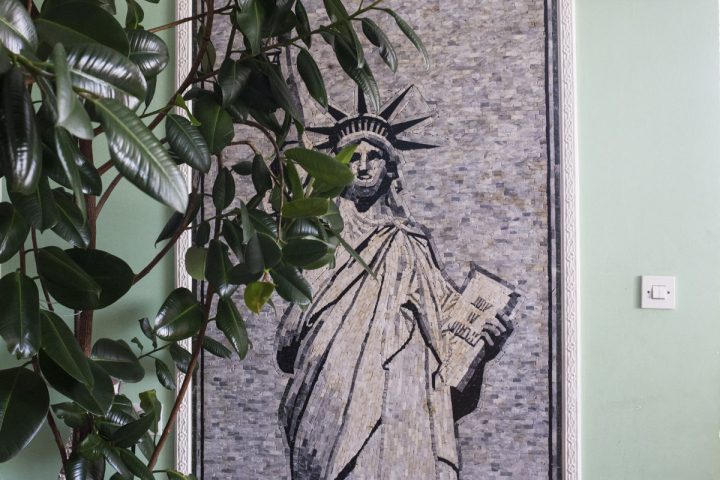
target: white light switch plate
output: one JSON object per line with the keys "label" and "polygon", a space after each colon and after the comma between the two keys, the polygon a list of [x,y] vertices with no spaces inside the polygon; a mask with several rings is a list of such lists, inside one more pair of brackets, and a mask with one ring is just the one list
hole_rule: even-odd
{"label": "white light switch plate", "polygon": [[[665,276],[642,276],[641,300],[642,298],[641,307],[644,309],[675,309],[676,288],[675,287],[675,277]],[[662,287],[655,289],[656,293],[664,287],[665,299],[653,298],[653,287]]]}

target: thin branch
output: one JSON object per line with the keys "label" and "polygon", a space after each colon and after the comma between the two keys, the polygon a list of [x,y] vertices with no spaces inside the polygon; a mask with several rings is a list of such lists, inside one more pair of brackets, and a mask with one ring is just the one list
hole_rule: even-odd
{"label": "thin branch", "polygon": [[112,160],[109,160],[109,161],[102,165],[98,168],[98,172],[101,176],[112,168],[113,168],[114,165]]}
{"label": "thin branch", "polygon": [[104,205],[108,199],[110,195],[115,188],[122,179],[124,177],[119,173],[112,181],[105,191],[97,204],[96,209],[97,215],[99,215]]}
{"label": "thin branch", "polygon": [[231,31],[228,42],[226,51],[225,58],[230,58],[233,44],[234,42],[236,31],[237,30],[235,25],[233,25]]}
{"label": "thin branch", "polygon": [[240,141],[235,141],[230,143],[230,146],[241,145],[246,145],[250,147],[254,152],[256,154],[260,154],[259,150],[257,149],[251,141],[247,140],[244,140]]}
{"label": "thin branch", "polygon": [[[47,416],[48,424],[52,432],[60,453],[62,464],[62,473],[64,473],[66,467],[67,459],[67,455],[62,438],[56,424],[54,419],[50,411],[48,411]],[[38,359],[37,355],[32,357],[32,362],[33,368],[36,374],[40,375],[40,368]]]}
{"label": "thin branch", "polygon": [[[157,27],[146,31],[153,33],[167,29],[175,27],[184,23],[202,18],[206,16],[207,12],[190,17],[187,17],[168,24]],[[227,6],[217,9],[213,12],[214,14],[221,13],[225,11],[233,8],[233,6]]]}

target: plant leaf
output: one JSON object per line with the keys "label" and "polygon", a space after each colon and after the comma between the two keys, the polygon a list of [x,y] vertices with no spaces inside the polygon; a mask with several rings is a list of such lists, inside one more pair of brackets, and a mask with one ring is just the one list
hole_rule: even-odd
{"label": "plant leaf", "polygon": [[309,35],[312,30],[309,20],[308,15],[304,6],[300,0],[296,0],[295,12],[298,22],[296,29],[298,35],[303,37],[302,40],[306,45],[309,49],[311,47],[311,43],[312,37]]}
{"label": "plant leaf", "polygon": [[255,233],[255,229],[248,210],[244,202],[241,201],[240,204],[242,229],[243,233],[243,243],[247,244],[252,237]]}
{"label": "plant leaf", "polygon": [[52,46],[59,43],[69,47],[80,44],[100,44],[113,49],[126,56],[131,52],[127,36],[114,16],[99,6],[88,2],[75,2],[62,5],[43,11],[35,23],[40,37]]}
{"label": "plant leaf", "polygon": [[187,119],[181,116],[173,114],[168,114],[165,124],[168,143],[174,152],[178,155],[181,160],[202,173],[208,173],[211,165],[211,159],[209,150],[201,131]]}
{"label": "plant leaf", "polygon": [[316,151],[299,148],[293,148],[285,151],[285,155],[296,162],[307,172],[312,176],[326,183],[337,186],[346,186],[353,183],[355,176],[347,166],[330,156]]}
{"label": "plant leaf", "polygon": [[286,301],[299,305],[309,305],[313,297],[313,291],[311,286],[304,278],[298,269],[289,265],[288,267],[281,267],[270,271],[273,281],[276,285],[276,291]]}
{"label": "plant leaf", "polygon": [[128,345],[123,342],[116,341],[105,338],[101,338],[93,345],[91,357],[95,362],[99,366],[112,377],[128,383],[136,383],[140,381],[144,378],[145,372],[137,357]]}
{"label": "plant leaf", "polygon": [[379,26],[369,18],[362,18],[362,28],[365,35],[374,46],[378,47],[378,51],[381,57],[394,74],[396,72],[398,64],[397,60],[397,56],[393,46],[389,39]]}
{"label": "plant leaf", "polygon": [[320,240],[311,238],[301,238],[290,241],[282,250],[283,262],[300,267],[304,267],[311,264],[324,256],[328,253],[328,245]]}
{"label": "plant leaf", "polygon": [[250,310],[256,313],[259,313],[270,298],[275,288],[274,284],[267,282],[253,282],[246,287],[244,294],[244,299],[245,303]]}
{"label": "plant leaf", "polygon": [[190,291],[184,288],[178,288],[170,293],[157,314],[155,321],[155,329],[157,336],[166,341],[176,341],[191,337],[199,330],[203,322],[204,317],[203,308]]}
{"label": "plant leaf", "polygon": [[92,433],[91,432],[78,446],[78,453],[84,458],[91,461],[95,461],[101,459],[107,444],[98,436]]}
{"label": "plant leaf", "polygon": [[359,144],[353,144],[345,147],[335,156],[335,159],[344,164],[349,164]]}
{"label": "plant leaf", "polygon": [[395,19],[396,23],[401,30],[417,49],[421,53],[426,69],[430,68],[429,56],[420,38],[414,31],[397,13],[390,9],[381,9],[390,14]]}
{"label": "plant leaf", "polygon": [[[56,80],[57,112],[57,121],[55,125],[64,128],[73,135],[77,137],[89,140],[94,138],[93,128],[89,117],[81,104],[72,88],[72,85],[66,51],[61,43],[57,43],[54,48],[52,55]],[[69,177],[74,177],[68,173]]]}
{"label": "plant leaf", "polygon": [[[187,374],[190,361],[191,361],[191,353],[184,348],[180,346],[176,343],[172,343],[169,349],[170,354],[174,362],[177,367],[182,373]],[[197,363],[196,366],[197,369]]]}
{"label": "plant leaf", "polygon": [[158,140],[135,114],[116,100],[108,99],[101,99],[95,102],[96,111],[105,130],[113,162],[120,173],[132,183],[147,194],[180,212],[185,212],[188,204],[188,193],[184,176]]}
{"label": "plant leaf", "polygon": [[35,120],[35,114],[31,99],[25,84],[24,76],[19,68],[14,67],[1,78],[2,88],[0,99],[0,118],[5,119],[0,126],[0,167],[4,173],[9,191],[13,191],[28,195],[33,193],[40,178],[42,164],[40,140]]}
{"label": "plant leaf", "polygon": [[[112,436],[111,440],[116,447],[127,448],[134,446],[149,429],[151,425],[155,422],[155,414],[146,414],[145,416],[121,426]],[[126,462],[126,466],[130,467]]]}
{"label": "plant leaf", "polygon": [[49,406],[49,394],[44,381],[39,375],[25,368],[14,368],[0,371],[0,463],[8,461],[23,449],[34,437],[44,422]]}
{"label": "plant leaf", "polygon": [[377,279],[374,273],[358,253],[341,237],[337,234],[332,235],[339,240],[339,241],[352,257],[374,278]]}
{"label": "plant leaf", "polygon": [[222,107],[227,107],[234,103],[241,91],[247,83],[252,69],[244,63],[227,58],[221,65],[218,75],[218,81],[222,94]]}
{"label": "plant leaf", "polygon": [[225,241],[233,252],[240,262],[242,262],[244,258],[243,253],[242,234],[243,236],[242,230],[236,223],[229,220],[223,220],[222,227],[222,236]]}
{"label": "plant leaf", "polygon": [[31,195],[25,195],[15,192],[8,192],[8,195],[16,209],[31,226],[41,231],[43,231],[54,226],[59,220],[59,214],[47,176],[42,175],[37,185],[35,192]]}
{"label": "plant leaf", "polygon": [[215,356],[223,358],[231,358],[233,352],[219,342],[207,336],[205,336],[203,340],[203,348],[210,353]]}
{"label": "plant leaf", "polygon": [[273,184],[272,181],[271,173],[261,154],[255,154],[253,158],[252,173],[252,181],[258,195],[263,196],[267,191],[271,189]]}
{"label": "plant leaf", "polygon": [[0,328],[0,335],[5,341],[9,353],[19,359],[32,357],[39,350],[41,343],[41,330],[39,306],[39,293],[34,281],[18,270],[7,274],[0,279]]}
{"label": "plant leaf", "polygon": [[72,377],[90,387],[93,387],[94,379],[87,358],[84,354],[73,333],[61,317],[50,311],[40,310],[40,321],[42,336],[42,349],[59,366]]}
{"label": "plant leaf", "polygon": [[58,418],[62,419],[67,426],[73,428],[80,428],[86,424],[87,418],[87,410],[73,402],[64,402],[52,406],[53,411]]}
{"label": "plant leaf", "polygon": [[213,95],[208,95],[201,98],[195,102],[194,115],[201,123],[199,128],[207,143],[208,149],[212,155],[217,155],[226,147],[231,143],[235,133],[232,119],[230,115],[216,103]]}
{"label": "plant leaf", "polygon": [[58,222],[52,227],[52,231],[75,247],[85,249],[89,246],[92,239],[92,232],[90,224],[84,217],[82,212],[78,206],[73,201],[72,196],[68,195],[65,191],[60,188],[52,191],[58,214]]}
{"label": "plant leaf", "polygon": [[283,217],[288,218],[315,217],[324,215],[328,212],[329,202],[327,199],[317,198],[303,198],[283,204],[281,213]]}
{"label": "plant leaf", "polygon": [[358,58],[357,49],[350,45],[342,36],[336,35],[334,44],[336,56],[341,67],[346,73],[362,90],[370,102],[375,112],[380,112],[380,99],[379,90],[375,79],[367,63],[360,64]]}
{"label": "plant leaf", "polygon": [[23,245],[30,231],[30,227],[15,208],[9,202],[2,202],[0,205],[0,264],[10,260],[19,250]]}
{"label": "plant leaf", "polygon": [[208,242],[210,238],[210,222],[203,222],[197,228],[194,242],[196,246],[205,246]]}
{"label": "plant leaf", "polygon": [[302,124],[304,121],[299,111],[295,98],[292,94],[284,77],[279,67],[275,65],[267,63],[260,63],[262,70],[268,78],[270,82],[270,87],[273,97],[281,107],[284,110],[296,121]]}
{"label": "plant leaf", "polygon": [[240,359],[244,359],[247,354],[249,347],[249,341],[245,324],[237,308],[234,304],[231,299],[220,299],[218,303],[216,319],[216,323],[218,327],[225,335],[237,353]]}
{"label": "plant leaf", "polygon": [[229,297],[238,289],[238,284],[234,284],[230,283],[228,275],[232,265],[227,255],[227,247],[218,240],[211,240],[209,245],[205,269],[205,276],[212,287],[213,287],[220,297],[225,298]]}
{"label": "plant leaf", "polygon": [[244,256],[248,271],[251,273],[258,273],[275,266],[280,260],[282,256],[280,248],[272,237],[262,233],[258,232],[250,238],[245,249]]}
{"label": "plant leaf", "polygon": [[[51,246],[40,249],[38,253],[38,273],[43,279],[51,295],[62,304],[67,300],[65,293],[68,289],[75,295],[82,295],[91,294],[99,297],[101,293],[101,286],[74,261],[68,254],[58,247]],[[72,309],[72,305],[65,305]]]}
{"label": "plant leaf", "polygon": [[246,38],[251,47],[252,56],[260,55],[260,44],[262,33],[262,27],[265,21],[266,13],[260,1],[256,0],[246,0],[243,4],[242,9],[237,11],[235,15],[235,23]]}
{"label": "plant leaf", "polygon": [[164,41],[158,36],[146,30],[132,29],[127,29],[126,32],[129,42],[129,59],[135,63],[146,78],[155,77],[164,70],[169,61],[169,55],[168,48]]}
{"label": "plant leaf", "polygon": [[344,221],[336,204],[330,201],[327,214],[324,215],[323,218],[328,224],[330,228],[334,233],[338,234],[343,231],[344,227]]}
{"label": "plant leaf", "polygon": [[298,71],[311,96],[322,105],[325,111],[327,111],[328,105],[328,98],[323,78],[319,69],[311,54],[306,49],[300,49],[297,58],[297,65]]}
{"label": "plant leaf", "polygon": [[219,171],[214,183],[212,191],[212,195],[213,203],[217,211],[220,212],[229,206],[232,202],[235,196],[235,185],[233,176],[229,169],[225,168]]}
{"label": "plant leaf", "polygon": [[241,263],[236,265],[228,272],[228,276],[229,282],[235,285],[245,285],[249,284],[258,280],[262,277],[262,271],[254,273],[250,272],[246,263]]}
{"label": "plant leaf", "polygon": [[200,281],[206,280],[205,275],[205,267],[208,250],[205,248],[194,246],[190,246],[186,252],[185,259],[185,266],[188,273],[193,279]]}
{"label": "plant leaf", "polygon": [[38,40],[36,30],[32,19],[27,11],[27,7],[17,0],[0,0],[0,42],[9,50],[15,53],[27,54],[27,52],[33,53],[37,50],[38,44]]}
{"label": "plant leaf", "polygon": [[176,385],[173,374],[168,366],[162,361],[156,358],[155,361],[156,375],[159,381],[163,387],[171,391],[175,391]]}
{"label": "plant leaf", "polygon": [[152,473],[143,462],[138,459],[132,452],[123,448],[114,448],[128,469],[136,476],[143,480],[154,480],[154,477]]}

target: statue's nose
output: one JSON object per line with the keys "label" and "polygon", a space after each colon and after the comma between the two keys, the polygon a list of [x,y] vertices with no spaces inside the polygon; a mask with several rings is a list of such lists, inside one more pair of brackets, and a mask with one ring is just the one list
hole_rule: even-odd
{"label": "statue's nose", "polygon": [[361,157],[359,161],[358,170],[362,172],[367,170],[367,154],[365,153],[361,153]]}

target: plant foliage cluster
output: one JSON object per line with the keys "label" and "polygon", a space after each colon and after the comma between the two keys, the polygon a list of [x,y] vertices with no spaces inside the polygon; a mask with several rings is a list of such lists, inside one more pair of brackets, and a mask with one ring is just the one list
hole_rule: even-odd
{"label": "plant foliage cluster", "polygon": [[[0,0],[0,176],[4,176],[10,201],[0,204],[0,263],[16,260],[20,266],[0,278],[0,333],[10,354],[26,362],[19,367],[0,371],[0,462],[8,461],[29,444],[46,420],[53,431],[66,477],[74,480],[103,479],[107,463],[115,470],[112,479],[150,479],[162,471],[170,480],[195,478],[191,474],[154,469],[192,375],[186,375],[166,425],[159,427],[161,406],[153,389],[140,394],[140,414],[127,396],[117,393],[119,382],[140,382],[146,373],[139,359],[152,357],[158,381],[165,388],[176,390],[174,370],[155,354],[167,349],[180,372],[194,372],[200,349],[221,357],[243,359],[251,346],[242,316],[231,297],[242,286],[244,302],[251,311],[258,312],[276,296],[307,309],[314,292],[302,274],[306,269],[333,268],[336,250],[343,247],[368,268],[342,237],[343,220],[333,200],[355,179],[349,165],[355,146],[330,155],[303,148],[282,149],[292,127],[301,135],[304,129],[298,106],[278,66],[269,60],[269,54],[284,46],[297,53],[297,68],[310,96],[327,109],[329,96],[310,48],[319,38],[332,47],[341,68],[362,90],[377,112],[380,106],[378,87],[368,65],[359,31],[392,71],[397,71],[397,55],[385,32],[365,14],[389,14],[428,63],[427,54],[416,33],[392,10],[380,7],[381,0],[349,13],[341,0],[324,0],[328,23],[313,29],[301,0],[232,0],[222,7],[205,0],[205,13],[155,28],[145,29],[143,7],[134,0],[128,0],[124,25],[117,19],[115,0],[45,0],[40,9],[31,1]],[[155,317],[139,320],[141,334],[131,340],[92,339],[93,313],[117,302],[163,258],[186,230],[193,230],[194,240],[185,260],[189,275],[210,285],[202,305],[188,289],[176,289],[165,299]],[[96,222],[115,186],[124,179],[154,199],[176,210],[156,240],[166,245],[146,268],[136,274],[123,259],[96,248]],[[189,21],[198,21],[197,53],[187,78],[162,109],[148,113],[158,76],[170,62],[168,47],[156,33]],[[218,172],[211,194],[215,215],[201,222],[197,218],[202,197],[195,188],[189,192],[179,165],[186,164],[196,173],[207,174],[215,160]],[[220,59],[210,39],[215,18],[228,15],[232,25],[229,46]],[[235,123],[261,131],[273,148],[263,153],[248,140],[236,140]],[[241,143],[254,151],[253,159],[229,166],[223,163],[223,149]],[[204,335],[209,322],[214,321],[227,338],[232,350]],[[235,194],[236,177],[245,178],[256,189],[253,197],[242,199]],[[111,159],[98,165],[93,156],[93,142],[106,142]],[[70,244],[64,249],[37,240],[50,232]],[[60,317],[59,304],[74,313],[74,330]],[[72,427],[69,442],[61,438],[55,419]],[[65,400],[50,406],[50,388]],[[193,337],[193,351],[185,350],[178,342]],[[31,272],[25,260],[32,253],[37,271]],[[115,178],[105,187],[102,176],[115,171]],[[216,317],[209,318],[214,298],[217,302]],[[159,124],[164,125],[164,138],[157,135]]]}

